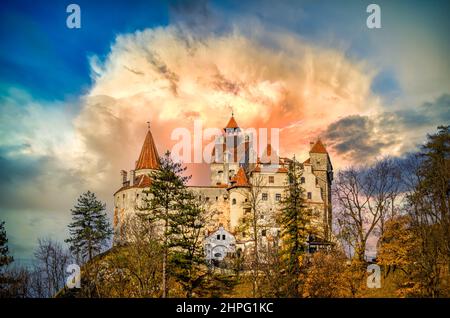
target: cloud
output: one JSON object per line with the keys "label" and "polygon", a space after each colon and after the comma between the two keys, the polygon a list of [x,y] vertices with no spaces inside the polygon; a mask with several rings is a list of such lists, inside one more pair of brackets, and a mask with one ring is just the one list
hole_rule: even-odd
{"label": "cloud", "polygon": [[438,125],[450,123],[450,94],[443,94],[432,102],[426,102],[417,107],[390,112],[383,112],[370,116],[354,115],[345,117],[329,125],[323,135],[330,145],[336,152],[336,154],[345,158],[350,162],[370,162],[380,156],[387,155],[395,155],[399,156],[408,151],[413,151],[425,140],[427,132],[434,131]]}
{"label": "cloud", "polygon": [[325,138],[337,153],[344,156],[353,161],[364,161],[368,159],[376,157],[382,153],[384,149],[396,143],[395,137],[395,134],[389,134],[385,132],[381,133],[377,133],[377,122],[368,116],[353,115],[344,118],[328,126],[328,128],[324,135]]}
{"label": "cloud", "polygon": [[[37,101],[22,91],[10,91],[1,98],[2,115],[0,119],[0,159],[3,167],[0,171],[1,211],[11,225],[13,237],[20,239],[21,232],[30,230],[19,219],[25,216],[32,224],[31,211],[40,211],[37,215],[47,221],[62,218],[51,231],[46,225],[35,233],[63,232],[70,210],[80,192],[93,190],[112,212],[112,195],[120,186],[120,170],[133,169],[147,129],[146,121],[150,121],[155,141],[161,154],[177,142],[169,138],[174,128],[185,127],[192,131],[194,119],[201,119],[205,127],[221,128],[228,122],[231,106],[241,127],[266,128],[280,128],[280,154],[287,156],[297,155],[300,159],[306,156],[310,141],[321,135],[326,138],[335,168],[387,152],[394,154],[407,149],[437,121],[448,118],[448,95],[409,113],[402,110],[386,112],[381,100],[371,89],[376,70],[363,61],[350,58],[344,51],[314,44],[286,30],[268,29],[249,20],[244,26],[233,25],[228,32],[192,32],[197,26],[182,28],[183,23],[118,35],[106,57],[89,56],[92,84],[87,94],[76,101],[48,102]],[[205,165],[189,165],[189,172],[194,174],[193,183],[209,184],[209,173]],[[413,132],[408,131],[413,122],[420,124]],[[175,9],[179,13],[192,10],[184,7]]]}
{"label": "cloud", "polygon": [[[251,34],[236,27],[229,33],[220,34],[210,33],[201,36],[175,26],[169,26],[118,36],[109,55],[102,61],[93,57],[94,83],[75,125],[81,139],[86,140],[86,152],[100,155],[91,162],[98,162],[107,175],[113,175],[126,166],[131,167],[138,154],[146,127],[145,121],[150,120],[157,144],[161,152],[175,144],[170,139],[171,131],[178,126],[192,129],[193,119],[202,119],[205,126],[221,128],[227,123],[232,107],[238,122],[242,127],[281,127],[281,152],[286,155],[305,154],[310,140],[315,139],[323,129],[336,118],[380,108],[378,99],[371,95],[371,80],[374,74],[364,62],[349,59],[342,51],[315,46],[286,31],[280,32],[264,30],[259,26],[252,29]],[[206,173],[198,182],[207,183],[208,178]]]}

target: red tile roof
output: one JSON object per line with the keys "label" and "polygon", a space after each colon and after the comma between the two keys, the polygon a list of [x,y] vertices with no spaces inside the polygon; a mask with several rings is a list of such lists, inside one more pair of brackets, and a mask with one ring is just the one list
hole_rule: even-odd
{"label": "red tile roof", "polygon": [[228,123],[225,128],[225,129],[234,128],[239,128],[239,127],[235,119],[234,120],[234,116],[232,115]]}
{"label": "red tile roof", "polygon": [[327,153],[327,151],[324,146],[320,139],[318,139],[316,143],[313,146],[310,151],[310,153]]}
{"label": "red tile roof", "polygon": [[244,169],[241,166],[236,175],[232,180],[232,187],[246,187],[250,186]]}
{"label": "red tile roof", "polygon": [[145,169],[158,169],[160,164],[159,157],[150,129],[149,129],[143,144],[140,155],[135,168],[136,170]]}
{"label": "red tile roof", "polygon": [[149,175],[140,175],[142,176],[138,176],[135,180],[135,186],[141,188],[150,187],[151,185],[151,179]]}
{"label": "red tile roof", "polygon": [[130,185],[130,183],[129,181],[118,190],[114,193],[114,195],[120,192],[121,191],[134,188],[147,188],[151,186],[151,178],[149,175],[145,174],[144,175],[140,175],[135,177],[134,181],[134,185]]}

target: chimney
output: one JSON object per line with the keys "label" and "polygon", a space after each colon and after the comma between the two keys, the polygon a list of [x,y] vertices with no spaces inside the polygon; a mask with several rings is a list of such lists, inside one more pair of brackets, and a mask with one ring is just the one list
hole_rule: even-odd
{"label": "chimney", "polygon": [[135,180],[135,170],[130,170],[130,186],[134,186]]}
{"label": "chimney", "polygon": [[121,170],[122,181],[122,185],[125,186],[127,182],[127,172],[125,170]]}

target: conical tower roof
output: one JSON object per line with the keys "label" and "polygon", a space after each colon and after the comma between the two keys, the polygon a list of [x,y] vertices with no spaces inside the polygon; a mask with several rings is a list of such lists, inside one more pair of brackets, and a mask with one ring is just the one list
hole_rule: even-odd
{"label": "conical tower roof", "polygon": [[239,128],[239,127],[235,119],[233,113],[231,117],[228,122],[228,123],[224,129],[234,129]]}
{"label": "conical tower roof", "polygon": [[327,153],[327,151],[324,145],[319,138],[316,143],[313,146],[310,151],[310,153]]}
{"label": "conical tower roof", "polygon": [[149,128],[141,150],[139,158],[136,163],[135,170],[146,169],[158,169],[160,164],[159,157],[155,143],[150,129]]}

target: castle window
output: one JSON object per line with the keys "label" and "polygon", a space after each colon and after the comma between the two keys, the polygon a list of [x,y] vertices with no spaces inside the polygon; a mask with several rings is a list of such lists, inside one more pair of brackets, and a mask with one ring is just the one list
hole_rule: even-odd
{"label": "castle window", "polygon": [[216,236],[217,240],[220,240],[220,234],[219,234]]}
{"label": "castle window", "polygon": [[307,193],[307,197],[310,201],[312,198],[312,193],[310,192]]}
{"label": "castle window", "polygon": [[245,239],[246,236],[246,232],[243,232],[242,235]]}
{"label": "castle window", "polygon": [[274,183],[274,176],[269,176],[269,183]]}
{"label": "castle window", "polygon": [[217,202],[218,200],[218,196],[217,195],[215,199],[216,199]]}
{"label": "castle window", "polygon": [[234,197],[232,200],[232,204],[235,205],[236,205],[236,200]]}
{"label": "castle window", "polygon": [[221,174],[224,172],[221,170],[219,170],[218,173]]}
{"label": "castle window", "polygon": [[136,194],[136,198],[139,198],[139,194]]}
{"label": "castle window", "polygon": [[264,238],[266,235],[266,230],[262,230],[261,234]]}
{"label": "castle window", "polygon": [[281,194],[280,193],[276,193],[275,198],[276,201],[280,201],[281,199]]}
{"label": "castle window", "polygon": [[305,179],[306,178],[302,177],[301,177],[300,181],[301,179],[301,184],[304,184],[305,183]]}
{"label": "castle window", "polygon": [[206,201],[208,202],[210,198],[208,197],[206,197]]}
{"label": "castle window", "polygon": [[263,201],[267,201],[268,199],[268,194],[266,193],[262,193],[262,199]]}
{"label": "castle window", "polygon": [[222,235],[222,240],[225,240],[226,238],[225,234]]}
{"label": "castle window", "polygon": [[315,184],[318,185],[318,178],[315,178]]}
{"label": "castle window", "polygon": [[251,209],[249,208],[245,208],[244,211],[244,213],[250,213],[251,211]]}
{"label": "castle window", "polygon": [[248,202],[248,199],[246,197],[245,202]]}

